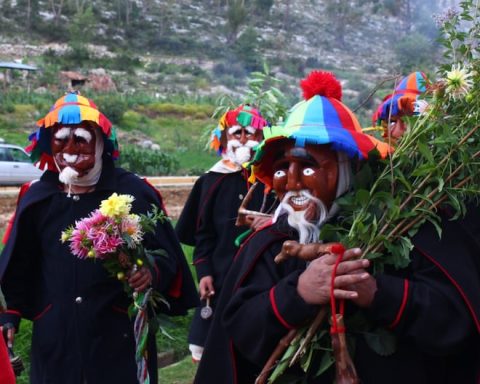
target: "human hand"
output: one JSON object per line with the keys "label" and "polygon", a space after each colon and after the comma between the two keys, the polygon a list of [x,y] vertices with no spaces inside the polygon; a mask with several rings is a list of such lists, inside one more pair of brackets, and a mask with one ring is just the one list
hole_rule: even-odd
{"label": "human hand", "polygon": [[246,221],[250,228],[255,231],[258,230],[267,224],[271,219],[271,217],[249,215],[246,216]]}
{"label": "human hand", "polygon": [[199,282],[199,287],[200,299],[203,300],[214,295],[215,294],[213,282],[213,277],[210,275],[201,278]]}
{"label": "human hand", "polygon": [[137,292],[142,292],[151,285],[153,278],[150,270],[144,266],[142,266],[137,270],[133,269],[129,276],[127,281],[130,287]]}
{"label": "human hand", "polygon": [[15,328],[11,323],[7,323],[2,326],[0,326],[0,334],[2,334],[4,338],[6,344],[9,349],[13,348],[14,341],[16,329]]}
{"label": "human hand", "polygon": [[358,306],[364,308],[368,308],[372,304],[375,294],[377,290],[377,286],[376,279],[364,269],[359,269],[353,273],[360,274],[368,274],[368,277],[360,280],[348,287],[348,289],[356,292],[358,296],[351,301]]}
{"label": "human hand", "polygon": [[[330,253],[328,253],[312,261],[304,272],[299,277],[297,288],[298,294],[309,304],[315,304],[320,305],[327,304],[330,300],[330,295],[332,274],[338,255]],[[369,278],[370,275],[363,270],[369,266],[369,261],[365,259],[358,259],[362,253],[359,248],[345,250],[342,260],[339,264],[336,271],[336,276],[334,280],[334,297],[337,299],[347,299],[352,300],[358,298],[359,295],[356,290],[349,288],[354,284],[361,282]],[[364,271],[359,274],[358,271]]]}

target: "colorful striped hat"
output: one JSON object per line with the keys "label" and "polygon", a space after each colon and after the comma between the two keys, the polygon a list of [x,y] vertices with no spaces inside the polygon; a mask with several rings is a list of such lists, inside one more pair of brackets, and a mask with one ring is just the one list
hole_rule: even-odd
{"label": "colorful striped hat", "polygon": [[276,147],[284,144],[286,139],[295,141],[295,145],[303,147],[307,144],[330,144],[334,150],[345,152],[350,158],[367,159],[370,152],[377,150],[381,157],[385,157],[392,150],[389,145],[369,135],[362,133],[361,127],[355,115],[341,102],[342,90],[341,85],[331,72],[313,71],[301,83],[305,100],[298,103],[291,110],[283,125],[264,128],[264,140],[258,147],[254,158],[248,166],[252,168],[253,178],[257,178],[269,187],[272,186],[272,173],[273,161],[272,150]]}
{"label": "colorful striped hat", "polygon": [[99,110],[93,101],[76,93],[68,93],[58,99],[44,118],[40,119],[37,123],[38,129],[28,137],[31,143],[26,149],[31,155],[31,158],[37,167],[54,171],[58,171],[51,156],[50,141],[50,129],[57,124],[79,124],[83,122],[89,122],[93,123],[99,127],[104,135],[105,139],[107,153],[110,153],[115,160],[119,155],[116,133],[111,123]]}
{"label": "colorful striped hat", "polygon": [[223,147],[221,140],[222,132],[227,128],[237,125],[244,126],[242,127],[250,126],[256,129],[262,129],[269,124],[261,115],[260,111],[257,109],[248,105],[241,105],[233,110],[227,112],[220,118],[218,126],[213,130],[210,143],[210,147],[216,151],[220,155],[227,149]]}
{"label": "colorful striped hat", "polygon": [[415,109],[416,103],[419,96],[427,90],[428,80],[425,74],[417,71],[410,74],[402,79],[392,94],[386,96],[372,117],[373,125],[381,125],[381,121],[387,121],[391,117],[397,117],[401,115],[412,115],[418,112]]}

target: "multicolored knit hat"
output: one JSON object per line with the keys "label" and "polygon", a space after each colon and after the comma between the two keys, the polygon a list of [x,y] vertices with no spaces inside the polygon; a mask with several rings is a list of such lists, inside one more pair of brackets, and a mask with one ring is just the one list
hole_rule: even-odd
{"label": "multicolored knit hat", "polygon": [[381,125],[381,121],[387,121],[391,117],[397,117],[401,115],[412,115],[418,112],[414,109],[419,96],[427,90],[428,80],[426,75],[422,72],[414,72],[403,78],[395,89],[393,93],[386,96],[372,117],[373,125]]}
{"label": "multicolored knit hat", "polygon": [[57,100],[45,117],[37,122],[38,129],[28,137],[31,143],[26,149],[31,155],[31,158],[37,167],[44,170],[48,169],[53,171],[57,171],[51,154],[50,141],[50,129],[57,124],[79,124],[83,122],[90,122],[96,124],[101,130],[104,135],[105,141],[105,151],[111,154],[113,159],[118,158],[119,154],[117,138],[116,133],[111,123],[98,109],[93,101],[75,93],[69,93]]}
{"label": "multicolored knit hat", "polygon": [[362,133],[361,127],[355,115],[341,102],[342,92],[341,85],[332,73],[320,71],[312,71],[301,83],[305,100],[295,105],[291,110],[284,124],[264,129],[264,140],[258,147],[253,160],[248,165],[252,171],[252,179],[257,178],[268,187],[272,186],[274,151],[276,147],[284,145],[286,139],[295,141],[295,145],[303,147],[307,144],[330,144],[334,150],[344,152],[351,158],[367,159],[371,151],[377,150],[382,158],[393,150],[388,144],[366,134]]}
{"label": "multicolored knit hat", "polygon": [[220,118],[219,123],[212,133],[210,144],[210,147],[216,151],[220,155],[226,150],[221,143],[222,132],[227,128],[237,125],[239,125],[243,127],[250,126],[256,129],[262,130],[268,123],[261,115],[259,110],[248,105],[241,105],[233,110],[227,112]]}

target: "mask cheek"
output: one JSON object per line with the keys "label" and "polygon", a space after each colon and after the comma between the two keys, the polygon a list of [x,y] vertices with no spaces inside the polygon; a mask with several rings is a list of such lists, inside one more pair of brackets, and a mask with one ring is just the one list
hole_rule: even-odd
{"label": "mask cheek", "polygon": [[73,167],[76,170],[81,174],[93,168],[95,164],[95,155],[93,154],[81,154],[76,162]]}

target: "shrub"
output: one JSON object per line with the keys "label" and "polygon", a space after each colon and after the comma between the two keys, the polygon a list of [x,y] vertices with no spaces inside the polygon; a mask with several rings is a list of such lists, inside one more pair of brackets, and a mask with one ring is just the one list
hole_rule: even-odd
{"label": "shrub", "polygon": [[118,165],[135,173],[146,176],[160,176],[173,174],[179,167],[179,161],[172,155],[156,151],[144,149],[132,146],[126,146],[121,148],[121,153],[118,161]]}
{"label": "shrub", "polygon": [[140,125],[145,121],[144,116],[137,112],[136,111],[128,110],[123,115],[120,124],[122,129],[127,130],[129,130],[138,129]]}
{"label": "shrub", "polygon": [[422,35],[417,33],[413,33],[401,39],[394,47],[394,50],[396,54],[398,63],[400,64],[400,69],[405,73],[415,70],[420,70],[427,71],[428,69],[433,67],[435,60],[435,53],[436,48],[429,39]]}
{"label": "shrub", "polygon": [[106,117],[114,124],[119,124],[123,117],[125,111],[127,107],[127,103],[125,101],[121,96],[113,94],[106,94],[104,95],[95,95],[94,98],[92,97],[99,108]]}

